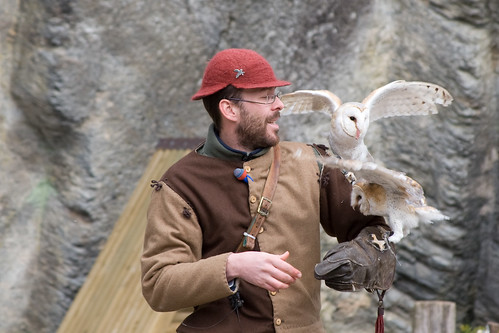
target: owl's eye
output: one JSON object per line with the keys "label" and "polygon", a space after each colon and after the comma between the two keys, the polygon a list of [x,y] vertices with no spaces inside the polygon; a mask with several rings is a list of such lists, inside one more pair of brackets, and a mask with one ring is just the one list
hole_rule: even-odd
{"label": "owl's eye", "polygon": [[357,196],[357,201],[360,201],[362,198],[362,196],[360,195]]}
{"label": "owl's eye", "polygon": [[349,120],[356,121],[356,118],[353,116],[348,117],[351,119]]}

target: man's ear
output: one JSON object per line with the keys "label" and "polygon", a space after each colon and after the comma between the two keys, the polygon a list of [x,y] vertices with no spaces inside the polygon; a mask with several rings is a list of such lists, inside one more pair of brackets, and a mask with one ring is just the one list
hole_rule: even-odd
{"label": "man's ear", "polygon": [[239,117],[239,107],[230,101],[226,99],[222,99],[219,103],[219,108],[221,113],[223,117],[230,121],[234,121],[232,122],[238,121]]}

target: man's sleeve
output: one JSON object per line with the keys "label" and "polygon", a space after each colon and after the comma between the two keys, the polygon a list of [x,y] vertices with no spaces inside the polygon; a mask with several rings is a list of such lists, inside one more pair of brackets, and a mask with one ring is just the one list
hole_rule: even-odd
{"label": "man's sleeve", "polygon": [[321,188],[320,205],[321,223],[326,233],[337,238],[339,242],[349,241],[355,238],[363,228],[370,226],[382,226],[389,230],[383,217],[379,216],[366,216],[351,207],[351,195],[352,187],[350,183],[339,169],[335,169],[325,166],[321,176]]}
{"label": "man's sleeve", "polygon": [[143,253],[141,258],[142,280],[142,291],[146,300],[154,311],[174,311],[179,309],[207,303],[230,295],[235,292],[230,289],[226,277],[226,262],[230,252],[204,259],[201,258],[202,242],[202,232],[195,215],[191,208],[182,198],[162,181],[161,186],[153,191],[147,215],[148,220],[145,235]]}

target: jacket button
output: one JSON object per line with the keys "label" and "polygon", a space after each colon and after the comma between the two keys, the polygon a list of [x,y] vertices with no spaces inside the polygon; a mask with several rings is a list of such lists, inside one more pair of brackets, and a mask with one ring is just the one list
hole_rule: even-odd
{"label": "jacket button", "polygon": [[257,198],[253,195],[251,195],[250,198],[250,203],[255,203],[257,200]]}
{"label": "jacket button", "polygon": [[278,293],[276,291],[272,291],[269,293],[273,296],[274,296]]}
{"label": "jacket button", "polygon": [[282,320],[280,318],[276,318],[275,320],[275,324],[278,326],[280,326],[282,324]]}
{"label": "jacket button", "polygon": [[244,169],[248,174],[251,170],[251,167],[249,166],[245,166]]}

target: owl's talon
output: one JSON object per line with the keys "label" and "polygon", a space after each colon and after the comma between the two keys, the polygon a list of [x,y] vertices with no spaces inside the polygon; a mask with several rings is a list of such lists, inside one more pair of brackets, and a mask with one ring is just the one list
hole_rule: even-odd
{"label": "owl's talon", "polygon": [[353,185],[357,180],[355,176],[352,172],[347,172],[345,175],[346,179]]}

